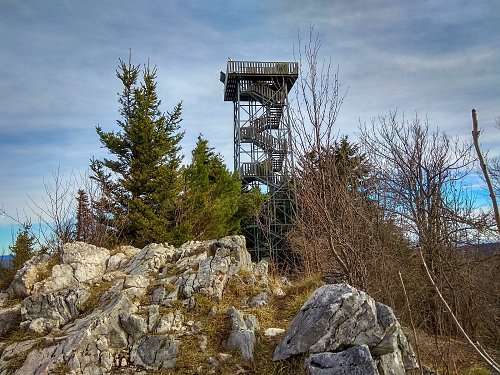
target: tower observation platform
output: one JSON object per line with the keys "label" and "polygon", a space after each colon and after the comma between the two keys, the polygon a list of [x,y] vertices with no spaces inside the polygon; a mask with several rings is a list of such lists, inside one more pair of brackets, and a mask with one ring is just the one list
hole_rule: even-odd
{"label": "tower observation platform", "polygon": [[245,227],[243,231],[247,239],[247,248],[255,259],[276,255],[283,250],[286,233],[291,225],[293,206],[287,186],[290,168],[293,163],[290,147],[291,139],[287,107],[288,103],[288,95],[298,77],[298,62],[274,62],[228,61],[226,72],[220,72],[220,80],[224,85],[224,101],[233,101],[234,109],[233,115],[234,128],[234,167],[242,181],[249,188],[257,188],[268,197],[261,217]]}

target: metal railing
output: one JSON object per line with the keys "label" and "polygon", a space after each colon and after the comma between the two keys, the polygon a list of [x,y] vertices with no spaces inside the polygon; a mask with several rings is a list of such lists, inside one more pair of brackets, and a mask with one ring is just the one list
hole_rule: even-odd
{"label": "metal railing", "polygon": [[263,62],[241,61],[228,61],[227,68],[227,73],[247,74],[266,75],[298,75],[298,62]]}

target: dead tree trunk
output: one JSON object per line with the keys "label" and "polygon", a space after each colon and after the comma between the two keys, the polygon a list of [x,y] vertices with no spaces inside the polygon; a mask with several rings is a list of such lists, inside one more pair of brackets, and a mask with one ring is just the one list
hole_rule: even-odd
{"label": "dead tree trunk", "polygon": [[480,130],[479,132],[478,125],[477,114],[475,109],[472,109],[472,118],[473,126],[472,135],[475,148],[479,161],[481,169],[488,187],[489,192],[492,203],[494,214],[498,232],[500,235],[500,216],[498,206],[494,189],[491,181],[489,175],[488,170],[480,149],[479,140]]}

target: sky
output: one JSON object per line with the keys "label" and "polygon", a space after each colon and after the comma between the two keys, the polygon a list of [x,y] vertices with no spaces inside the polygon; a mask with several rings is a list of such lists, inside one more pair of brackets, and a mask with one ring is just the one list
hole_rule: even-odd
{"label": "sky", "polygon": [[64,180],[85,175],[90,159],[106,157],[95,131],[97,125],[108,131],[118,131],[118,94],[121,88],[115,72],[120,59],[127,60],[131,50],[133,63],[156,65],[158,70],[158,92],[164,112],[169,111],[181,100],[183,104],[183,151],[187,162],[198,135],[202,133],[231,167],[233,157],[232,104],[223,100],[223,86],[219,80],[219,71],[225,71],[228,59],[251,61],[293,61],[299,36],[305,42],[312,24],[322,43],[320,55],[338,68],[342,87],[347,93],[337,123],[339,134],[345,134],[356,142],[356,127],[392,110],[411,116],[427,117],[431,126],[463,139],[470,137],[472,108],[476,108],[482,133],[482,147],[492,155],[500,155],[500,131],[493,126],[500,113],[500,28],[498,24],[500,0],[422,0],[416,1],[394,0],[277,0],[231,1],[151,0],[147,1],[111,0],[0,0],[0,211],[0,253],[8,249],[16,230],[13,219],[37,221],[36,216],[47,197],[45,189],[54,185],[54,174]]}

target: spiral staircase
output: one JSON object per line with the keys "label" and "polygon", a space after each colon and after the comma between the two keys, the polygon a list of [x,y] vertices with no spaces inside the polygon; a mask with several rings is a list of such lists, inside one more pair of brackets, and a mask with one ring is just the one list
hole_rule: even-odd
{"label": "spiral staircase", "polygon": [[285,187],[291,162],[291,154],[289,146],[290,134],[286,118],[286,108],[288,104],[288,95],[298,76],[298,64],[294,62],[264,62],[228,61],[226,73],[221,72],[220,79],[224,86],[224,100],[234,102],[234,167],[245,185],[257,188],[269,197],[264,208],[265,218],[260,218],[244,229],[249,250],[256,259],[269,256],[274,252],[282,250],[284,237],[291,224],[290,195]]}

